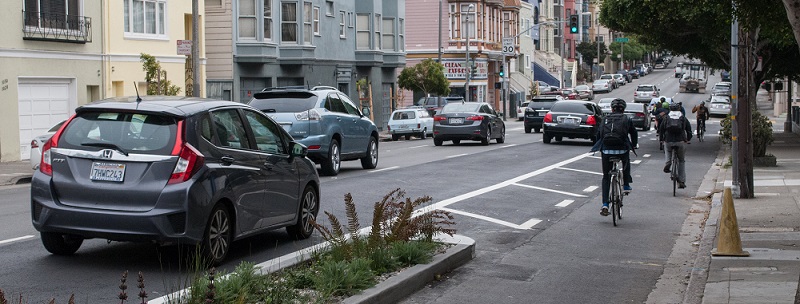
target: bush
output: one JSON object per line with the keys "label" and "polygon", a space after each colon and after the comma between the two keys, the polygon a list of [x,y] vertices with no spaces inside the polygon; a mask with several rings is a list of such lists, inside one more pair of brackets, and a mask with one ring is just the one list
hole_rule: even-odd
{"label": "bush", "polygon": [[[752,111],[751,123],[753,142],[753,157],[765,157],[767,147],[773,143],[774,139],[773,135],[772,124],[769,118],[757,111]],[[732,141],[732,121],[729,114],[726,118],[721,121],[721,141],[725,144],[731,145]]]}

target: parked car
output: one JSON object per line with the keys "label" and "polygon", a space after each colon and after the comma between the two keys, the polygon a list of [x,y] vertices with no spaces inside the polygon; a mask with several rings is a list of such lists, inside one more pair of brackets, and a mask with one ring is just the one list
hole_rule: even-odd
{"label": "parked car", "polygon": [[726,82],[730,82],[731,80],[731,74],[730,72],[726,70],[722,70],[720,74],[721,76],[721,81]]}
{"label": "parked car", "polygon": [[719,116],[724,117],[730,114],[731,107],[730,102],[730,96],[715,95],[710,98],[707,102],[709,111],[709,116]]}
{"label": "parked car", "polygon": [[602,120],[602,113],[597,104],[589,101],[571,101],[563,100],[555,103],[549,112],[544,116],[543,137],[543,143],[550,143],[552,139],[560,141],[565,137],[572,139],[575,138],[581,138],[590,139],[592,143],[596,142],[596,131]]}
{"label": "parked car", "polygon": [[517,117],[520,121],[524,120],[525,114],[525,110],[530,102],[528,101],[524,101],[526,102],[522,102],[517,108]]}
{"label": "parked car", "polygon": [[712,95],[719,95],[730,96],[731,94],[731,88],[732,84],[729,82],[720,82],[716,84],[715,84],[712,89]]}
{"label": "parked car", "polygon": [[649,63],[644,63],[644,64],[647,69],[648,73],[652,73],[654,68],[653,64],[652,64],[648,62]]}
{"label": "parked car", "polygon": [[313,221],[319,209],[319,180],[315,166],[306,156],[307,148],[294,140],[280,125],[253,107],[235,102],[182,97],[144,96],[138,102],[136,97],[107,99],[79,107],[72,118],[43,145],[43,162],[32,177],[31,188],[32,225],[40,232],[43,246],[55,255],[71,255],[79,249],[84,239],[97,238],[119,241],[143,241],[161,243],[201,244],[200,251],[205,260],[218,265],[227,257],[232,241],[269,230],[286,227],[292,238],[306,239],[314,232]]}
{"label": "parked car", "polygon": [[594,99],[594,93],[592,88],[591,88],[587,85],[579,85],[574,88],[574,89],[579,95],[579,99],[592,100]]}
{"label": "parked car", "polygon": [[554,86],[551,85],[543,81],[538,81],[539,85],[539,89],[540,93],[555,91],[557,91],[558,87]]}
{"label": "parked car", "polygon": [[249,104],[265,113],[278,122],[298,142],[308,147],[308,158],[321,165],[321,174],[335,176],[340,172],[341,161],[360,160],[363,169],[372,169],[377,167],[378,159],[378,131],[374,123],[358,109],[356,105],[343,93],[330,87],[315,87],[311,89],[270,88],[255,94]]}
{"label": "parked car", "polygon": [[603,74],[602,76],[601,74],[600,80],[609,80],[609,83],[612,85],[611,90],[615,89],[621,86],[622,85],[618,82],[613,74]]}
{"label": "parked car", "polygon": [[579,93],[573,89],[571,88],[563,88],[565,89],[561,89],[561,95],[566,99],[575,100],[580,99]]}
{"label": "parked car", "polygon": [[600,79],[595,81],[594,81],[592,85],[592,91],[596,93],[597,92],[601,92],[608,93],[612,91],[613,91],[614,84],[613,83],[613,79]]}
{"label": "parked car", "polygon": [[640,103],[631,103],[626,103],[626,108],[624,112],[626,116],[628,116],[633,123],[634,127],[639,128],[645,131],[650,130],[651,126],[651,114],[648,110],[646,104]]}
{"label": "parked car", "polygon": [[451,102],[463,102],[466,100],[460,96],[449,96],[445,97],[439,96],[433,96],[429,97],[421,97],[415,105],[419,106],[423,106],[428,112],[430,116],[434,116],[437,112],[441,110],[443,106]]}
{"label": "parked car", "polygon": [[548,113],[553,104],[558,101],[565,100],[559,95],[554,95],[552,96],[539,96],[533,97],[529,103],[527,108],[525,109],[524,128],[525,133],[530,133],[533,129],[537,134],[542,129],[544,116]]}
{"label": "parked car", "polygon": [[654,69],[662,69],[666,67],[666,64],[663,59],[660,58],[655,61]]}
{"label": "parked car", "polygon": [[617,98],[601,98],[598,102],[597,104],[603,114],[607,114],[611,112],[611,101],[612,101]]}
{"label": "parked car", "polygon": [[410,109],[402,109],[394,111],[390,116],[387,126],[387,130],[391,135],[393,141],[397,141],[402,135],[408,141],[412,136],[416,136],[422,139],[426,139],[428,135],[433,135],[433,119],[424,108],[412,108]]}
{"label": "parked car", "polygon": [[66,121],[62,121],[52,127],[44,134],[34,137],[31,142],[31,147],[29,155],[29,161],[33,170],[37,170],[39,167],[41,159],[41,149],[45,142],[54,134],[55,134],[64,123]]}
{"label": "parked car", "polygon": [[648,74],[648,73],[647,69],[645,65],[640,63],[641,64],[636,64],[634,67],[634,69],[639,71],[640,72],[640,76],[644,76]]}
{"label": "parked car", "polygon": [[627,83],[633,82],[631,81],[633,80],[628,70],[624,69],[621,69],[617,71],[617,74],[621,74]]}
{"label": "parked car", "polygon": [[619,87],[627,84],[627,80],[625,78],[622,74],[612,74],[614,78],[614,79],[617,83],[617,87]]}
{"label": "parked car", "polygon": [[634,69],[630,71],[631,75],[633,79],[639,79],[641,75],[640,71],[638,69]]}
{"label": "parked car", "polygon": [[634,98],[634,102],[649,103],[653,97],[657,96],[660,90],[656,86],[652,84],[641,84],[643,85],[638,85],[636,90],[633,94]]}
{"label": "parked car", "polygon": [[465,102],[463,103],[452,103],[445,105],[440,113],[434,117],[434,142],[435,146],[441,146],[445,140],[452,140],[453,144],[458,145],[463,140],[473,140],[480,141],[484,145],[488,145],[493,138],[499,143],[504,143],[505,139],[505,126],[501,115],[496,112],[489,103],[481,102]]}

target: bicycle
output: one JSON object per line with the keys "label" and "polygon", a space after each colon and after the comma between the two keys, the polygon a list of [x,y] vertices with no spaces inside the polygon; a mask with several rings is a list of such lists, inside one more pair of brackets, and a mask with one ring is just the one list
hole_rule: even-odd
{"label": "bicycle", "polygon": [[623,196],[628,194],[623,191],[623,181],[624,177],[623,168],[624,165],[621,158],[617,157],[610,157],[609,159],[612,163],[612,168],[610,172],[609,202],[612,213],[612,221],[614,226],[617,226],[617,221],[622,219]]}
{"label": "bicycle", "polygon": [[[671,151],[671,166],[670,179],[672,180],[673,188],[673,196],[676,196],[676,192],[678,181],[678,162],[677,151]],[[676,147],[670,147],[669,149],[675,150],[678,148]],[[686,142],[687,146],[690,142]]]}
{"label": "bicycle", "polygon": [[705,128],[705,119],[698,119],[697,132],[697,136],[699,141],[702,142],[704,138]]}

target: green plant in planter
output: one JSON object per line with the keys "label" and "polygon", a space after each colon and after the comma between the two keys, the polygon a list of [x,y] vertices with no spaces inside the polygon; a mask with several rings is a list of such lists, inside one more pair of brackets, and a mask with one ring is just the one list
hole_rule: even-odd
{"label": "green plant in planter", "polygon": [[[765,157],[767,147],[773,143],[774,139],[771,121],[764,115],[757,111],[753,111],[752,114],[751,123],[753,143],[753,157]],[[726,118],[721,121],[721,141],[725,144],[732,144],[732,129],[731,125],[732,121],[729,114]]]}

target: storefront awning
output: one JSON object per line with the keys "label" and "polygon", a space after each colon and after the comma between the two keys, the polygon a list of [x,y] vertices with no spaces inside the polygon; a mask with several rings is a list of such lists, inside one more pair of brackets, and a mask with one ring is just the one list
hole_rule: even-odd
{"label": "storefront awning", "polygon": [[534,80],[543,81],[547,83],[552,86],[556,86],[560,87],[560,83],[556,77],[552,75],[544,68],[537,63],[533,63],[534,75]]}

